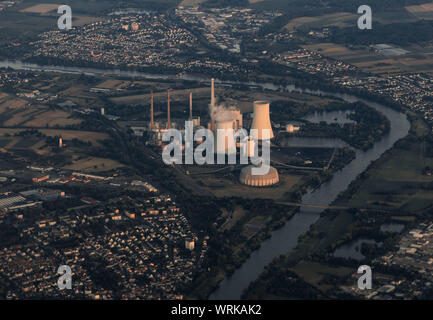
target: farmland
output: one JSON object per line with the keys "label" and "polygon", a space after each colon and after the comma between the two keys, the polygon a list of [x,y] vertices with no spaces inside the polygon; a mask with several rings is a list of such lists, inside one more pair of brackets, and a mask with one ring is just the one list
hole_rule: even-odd
{"label": "farmland", "polygon": [[336,59],[341,60],[354,65],[366,72],[375,74],[394,73],[423,72],[430,73],[433,68],[433,59],[432,55],[433,51],[432,45],[427,44],[423,47],[417,44],[413,44],[402,48],[410,52],[406,55],[386,56],[373,52],[368,47],[362,46],[355,46],[349,47],[332,43],[321,43],[307,44],[302,46],[307,49],[317,51],[326,56]]}
{"label": "farmland", "polygon": [[[108,135],[101,133],[86,131],[69,130],[57,129],[40,129],[39,131],[45,135],[51,137],[62,136],[64,140],[71,140],[75,138],[86,142],[90,142],[95,145],[99,147],[99,141],[102,140],[108,139]],[[0,135],[4,135],[6,134],[13,135],[20,132],[27,130],[23,128],[22,129],[10,128],[0,128]]]}
{"label": "farmland", "polygon": [[411,141],[407,138],[387,153],[367,171],[366,178],[359,181],[356,185],[357,192],[351,196],[346,195],[338,201],[338,204],[343,204],[357,208],[365,207],[374,209],[397,210],[403,210],[409,212],[417,212],[430,207],[433,202],[433,195],[431,191],[427,186],[433,183],[433,176],[425,174],[424,169],[427,167],[433,167],[433,158],[425,152],[428,150],[428,143],[421,141],[428,131],[426,125],[421,120],[417,119],[413,121],[413,135],[421,138],[417,141]]}

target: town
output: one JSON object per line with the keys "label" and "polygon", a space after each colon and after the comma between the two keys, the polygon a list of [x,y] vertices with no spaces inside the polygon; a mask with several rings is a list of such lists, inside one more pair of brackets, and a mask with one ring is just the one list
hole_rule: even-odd
{"label": "town", "polygon": [[[1,235],[0,273],[9,280],[1,283],[5,286],[7,299],[46,297],[80,297],[84,299],[182,299],[182,288],[189,285],[195,274],[200,271],[207,249],[206,239],[197,239],[181,210],[171,196],[160,192],[148,182],[136,180],[130,181],[119,178],[83,174],[50,168],[28,167],[29,168],[4,170],[0,172],[1,187],[21,185],[20,192],[6,192],[0,195],[0,226],[2,231],[6,225],[14,227]],[[56,266],[66,265],[73,269],[74,291],[59,291],[57,285]],[[80,196],[64,187],[70,184],[74,191],[84,186],[110,194],[110,199],[96,199],[84,194]]]}
{"label": "town", "polygon": [[[0,1],[0,206],[0,299],[171,300],[200,299],[431,299],[433,292],[432,210],[433,126],[433,40],[416,30],[419,23],[426,29],[433,16],[430,6],[409,0],[396,17],[379,11],[372,30],[358,33],[356,8],[343,1],[278,4],[274,1],[241,1],[227,5],[226,1],[132,2],[90,1],[73,3],[73,29],[57,29],[57,4],[24,1]],[[358,265],[371,265],[374,277],[372,290],[363,290],[356,285]],[[234,139],[207,145],[217,131],[246,132],[246,145]],[[59,290],[57,268],[64,265],[72,269],[72,290]],[[271,132],[257,139],[247,129]],[[260,163],[269,170],[257,176],[254,172]],[[208,160],[208,154],[218,154],[218,164]],[[404,29],[417,31],[417,42]],[[255,164],[253,149],[263,155]],[[404,34],[397,40],[392,27]]]}

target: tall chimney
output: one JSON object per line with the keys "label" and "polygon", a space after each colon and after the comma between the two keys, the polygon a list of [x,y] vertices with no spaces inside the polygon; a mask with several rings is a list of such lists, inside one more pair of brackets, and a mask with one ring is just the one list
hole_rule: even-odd
{"label": "tall chimney", "polygon": [[190,93],[190,98],[189,113],[189,120],[192,121],[193,117],[192,113],[193,99],[193,95],[191,91]]}
{"label": "tall chimney", "polygon": [[216,125],[214,117],[215,103],[215,81],[213,77],[211,80],[211,130],[216,131]]}
{"label": "tall chimney", "polygon": [[215,106],[215,82],[213,77],[211,80],[211,105],[212,111]]}
{"label": "tall chimney", "polygon": [[154,127],[154,99],[153,90],[151,90],[151,112],[150,117],[151,115],[150,128],[153,129]]}
{"label": "tall chimney", "polygon": [[170,90],[168,90],[167,95],[168,93],[167,109],[167,129],[170,129],[171,127],[171,118],[170,101]]}

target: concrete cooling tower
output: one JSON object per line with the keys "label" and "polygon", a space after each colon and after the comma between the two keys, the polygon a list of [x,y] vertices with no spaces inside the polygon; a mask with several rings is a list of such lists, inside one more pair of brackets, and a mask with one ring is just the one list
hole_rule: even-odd
{"label": "concrete cooling tower", "polygon": [[[215,148],[216,154],[236,154],[236,147],[234,135],[233,124],[233,119],[228,121],[217,121],[216,124]],[[225,141],[225,144],[221,143],[222,142],[218,143],[219,139],[222,139],[222,141]]]}
{"label": "concrete cooling tower", "polygon": [[263,135],[263,130],[270,129],[270,139],[274,138],[274,135],[272,129],[270,118],[270,103],[263,101],[254,101],[254,109],[253,120],[252,124],[251,129],[258,129],[258,140],[264,140],[265,138],[264,133]]}

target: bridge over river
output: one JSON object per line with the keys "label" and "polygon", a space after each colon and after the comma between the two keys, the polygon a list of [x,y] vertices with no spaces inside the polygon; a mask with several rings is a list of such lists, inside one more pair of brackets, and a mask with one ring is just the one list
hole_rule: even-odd
{"label": "bridge over river", "polygon": [[275,203],[288,206],[298,207],[313,208],[321,209],[340,210],[345,210],[350,209],[349,207],[339,206],[332,206],[317,204],[302,203],[290,202],[282,202],[280,201]]}

